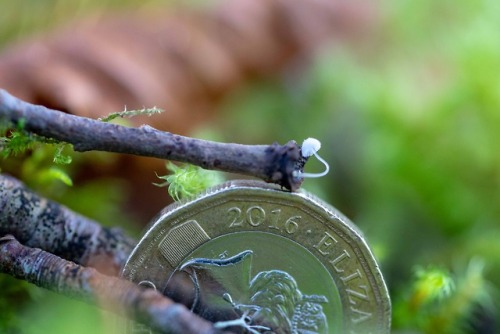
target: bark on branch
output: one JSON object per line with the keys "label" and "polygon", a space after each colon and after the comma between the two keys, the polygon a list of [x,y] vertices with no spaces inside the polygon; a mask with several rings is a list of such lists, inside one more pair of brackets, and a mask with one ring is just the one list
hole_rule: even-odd
{"label": "bark on branch", "polygon": [[71,143],[76,151],[86,151],[95,150],[139,155],[190,163],[206,169],[212,169],[254,176],[269,182],[276,183],[293,191],[300,187],[302,179],[293,175],[294,171],[301,170],[305,162],[301,155],[299,147],[293,140],[282,146],[277,144],[267,145],[245,145],[229,143],[221,143],[195,139],[157,130],[148,126],[142,126],[138,128],[129,128],[118,125],[106,123],[88,118],[76,116],[28,103],[16,98],[5,91],[0,89],[0,119],[5,119],[16,124],[22,119],[26,130],[42,136],[66,142]]}
{"label": "bark on branch", "polygon": [[106,274],[117,275],[125,263],[136,242],[124,234],[120,228],[104,228],[94,221],[73,212],[65,207],[41,197],[24,186],[21,182],[14,178],[0,173],[0,235],[11,234],[23,244],[29,246],[43,249],[71,261],[87,266],[91,266]]}
{"label": "bark on branch", "polygon": [[104,308],[144,323],[160,333],[178,334],[188,334],[195,333],[210,334],[223,333],[215,328],[211,323],[196,316],[181,304],[177,304],[152,289],[144,289],[128,281],[104,275],[91,268],[87,268],[65,260],[40,249],[23,246],[11,234],[0,239],[0,271],[50,290],[84,301],[92,303]]}

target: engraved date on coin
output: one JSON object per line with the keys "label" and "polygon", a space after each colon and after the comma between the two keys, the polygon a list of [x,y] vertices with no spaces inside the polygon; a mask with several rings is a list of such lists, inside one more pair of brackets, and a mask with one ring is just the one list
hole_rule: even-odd
{"label": "engraved date on coin", "polygon": [[299,224],[302,216],[298,215],[282,218],[282,210],[279,208],[275,208],[266,213],[265,209],[260,206],[251,206],[245,209],[237,206],[235,206],[228,209],[227,212],[229,219],[229,228],[243,227],[246,224],[253,227],[257,227],[267,223],[267,228],[277,230],[284,231],[288,234],[293,234],[297,232],[299,228]]}

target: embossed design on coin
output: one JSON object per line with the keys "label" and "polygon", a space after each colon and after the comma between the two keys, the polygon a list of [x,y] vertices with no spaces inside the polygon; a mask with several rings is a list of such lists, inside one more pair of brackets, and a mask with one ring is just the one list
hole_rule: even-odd
{"label": "embossed design on coin", "polygon": [[[194,220],[190,220],[171,229],[167,234],[159,246],[160,251],[167,260],[173,266],[177,266],[180,261],[194,249],[210,239],[210,238],[200,225]],[[170,247],[174,242],[177,247]]]}
{"label": "embossed design on coin", "polygon": [[[167,296],[185,305],[201,316],[235,333],[332,333],[367,334],[390,333],[391,308],[387,290],[378,266],[365,240],[358,228],[334,208],[304,191],[293,193],[281,191],[278,187],[260,182],[232,181],[205,193],[190,201],[182,202],[167,207],[155,219],[131,255],[123,271],[123,277],[135,282],[148,281]],[[130,324],[124,332],[131,333]]]}
{"label": "embossed design on coin", "polygon": [[[216,322],[216,327],[227,327],[238,325],[256,333],[274,331],[295,334],[303,333],[318,334],[328,333],[327,321],[321,305],[328,302],[325,296],[304,294],[300,291],[297,283],[293,277],[285,271],[275,270],[261,271],[250,280],[253,255],[252,250],[246,250],[232,257],[222,259],[194,258],[180,265],[179,271],[187,272],[194,284],[195,298],[192,308],[196,313],[203,314],[204,310],[209,309],[209,305],[216,305],[224,301],[230,305],[230,313],[234,313],[235,319]],[[234,320],[243,318],[244,322],[239,323]],[[225,283],[222,288],[221,282]]]}

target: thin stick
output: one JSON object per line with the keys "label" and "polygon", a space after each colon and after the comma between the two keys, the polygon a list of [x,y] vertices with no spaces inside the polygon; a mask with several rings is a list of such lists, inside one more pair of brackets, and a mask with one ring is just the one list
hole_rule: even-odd
{"label": "thin stick", "polygon": [[26,281],[73,298],[94,304],[100,307],[137,320],[149,326],[160,333],[179,334],[201,333],[206,334],[222,333],[222,331],[215,329],[211,323],[196,316],[185,307],[172,301],[155,290],[142,288],[128,281],[114,277],[105,276],[92,268],[87,268],[65,260],[40,249],[23,246],[11,234],[0,239],[0,271]]}
{"label": "thin stick", "polygon": [[75,213],[61,205],[41,197],[24,186],[21,182],[14,178],[0,173],[0,235],[12,234],[25,245],[43,249],[71,261],[87,266],[91,266],[106,274],[117,275],[125,263],[136,242],[124,234],[120,228],[104,228],[94,221]]}
{"label": "thin stick", "polygon": [[157,130],[145,125],[138,128],[130,128],[114,124],[110,124],[87,118],[67,114],[40,106],[27,103],[16,98],[5,91],[0,89],[0,119],[5,119],[16,124],[22,119],[25,123],[25,129],[42,136],[73,144],[74,149],[81,152],[93,150],[132,154],[191,163],[206,169],[212,169],[255,176],[269,182],[273,182],[293,191],[299,188],[303,179],[294,176],[293,172],[303,167],[304,162],[300,153],[300,148],[293,140],[284,145],[275,144],[269,145],[245,145],[229,143],[221,143],[195,139]]}

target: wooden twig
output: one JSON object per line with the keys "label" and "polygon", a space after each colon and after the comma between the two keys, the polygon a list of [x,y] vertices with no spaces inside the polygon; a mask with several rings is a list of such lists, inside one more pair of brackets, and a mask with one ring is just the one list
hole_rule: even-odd
{"label": "wooden twig", "polygon": [[59,204],[41,197],[28,189],[19,180],[0,173],[0,235],[11,234],[23,244],[29,246],[43,249],[71,261],[87,266],[91,266],[106,274],[114,275],[118,274],[136,243],[136,241],[125,235],[120,228],[104,228],[94,221],[80,215]]}
{"label": "wooden twig", "polygon": [[76,116],[25,102],[16,98],[5,91],[0,89],[0,119],[8,120],[16,124],[23,119],[26,130],[42,136],[66,142],[71,143],[76,151],[86,151],[95,150],[130,154],[153,157],[190,163],[206,169],[212,169],[255,176],[269,182],[273,182],[293,191],[300,187],[302,179],[294,176],[294,172],[302,169],[305,162],[300,153],[300,148],[293,140],[284,145],[275,144],[269,145],[245,145],[229,143],[221,143],[195,139],[157,130],[145,125],[138,128],[130,128],[114,124],[106,123],[88,118]]}
{"label": "wooden twig", "polygon": [[142,288],[128,281],[114,277],[104,275],[92,268],[87,268],[65,260],[40,249],[23,246],[11,234],[0,238],[0,271],[39,286],[95,305],[142,322],[160,333],[178,334],[187,334],[196,333],[209,334],[222,333],[209,322],[200,318],[192,313],[183,305],[175,303],[155,290]]}

